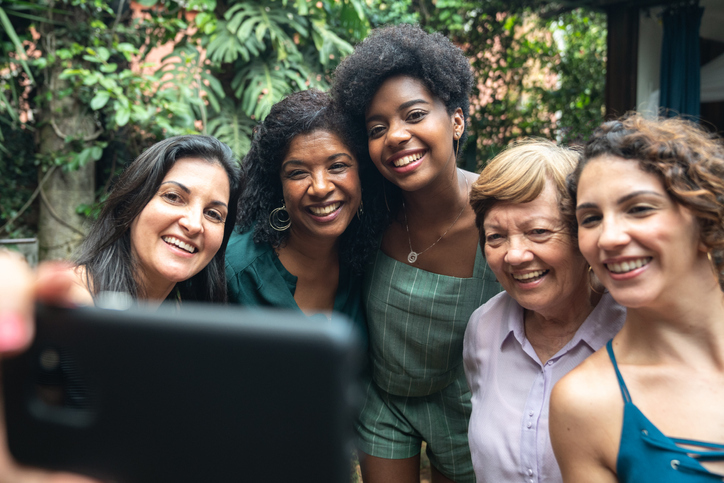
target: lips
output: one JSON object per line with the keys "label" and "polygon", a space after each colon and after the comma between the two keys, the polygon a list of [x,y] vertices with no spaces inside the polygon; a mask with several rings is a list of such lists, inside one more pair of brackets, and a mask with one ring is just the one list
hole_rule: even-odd
{"label": "lips", "polygon": [[190,253],[195,253],[199,250],[197,248],[174,237],[170,236],[163,236],[162,238],[165,243],[175,246],[181,249]]}

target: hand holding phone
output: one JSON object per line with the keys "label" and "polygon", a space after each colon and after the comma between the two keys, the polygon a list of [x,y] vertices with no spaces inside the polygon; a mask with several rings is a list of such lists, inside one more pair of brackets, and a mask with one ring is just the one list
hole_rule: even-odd
{"label": "hand holding phone", "polygon": [[[7,251],[0,251],[0,359],[24,350],[30,342],[34,332],[33,315],[36,296],[49,300],[61,298],[67,291],[69,279],[62,276],[67,269],[67,265],[59,264],[44,265],[39,279],[21,258]],[[0,480],[9,483],[91,483],[95,480],[67,474],[48,472],[19,465],[12,459],[7,444],[2,392],[0,385]]]}

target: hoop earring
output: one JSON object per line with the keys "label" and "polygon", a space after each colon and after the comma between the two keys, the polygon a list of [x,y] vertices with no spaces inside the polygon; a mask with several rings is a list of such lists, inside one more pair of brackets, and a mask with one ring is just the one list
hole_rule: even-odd
{"label": "hoop earring", "polygon": [[282,232],[288,229],[291,225],[291,219],[284,203],[282,206],[271,211],[269,218],[269,224],[275,231]]}
{"label": "hoop earring", "polygon": [[592,270],[592,268],[589,264],[588,271],[588,280],[589,286],[594,293],[601,295],[605,293],[606,293],[605,287],[604,286],[604,291],[600,292],[602,291],[597,290],[592,282],[592,276],[595,276],[595,274]]}
{"label": "hoop earring", "polygon": [[363,205],[363,201],[361,199],[359,207],[357,211],[357,217],[361,222],[361,217],[364,213]]}

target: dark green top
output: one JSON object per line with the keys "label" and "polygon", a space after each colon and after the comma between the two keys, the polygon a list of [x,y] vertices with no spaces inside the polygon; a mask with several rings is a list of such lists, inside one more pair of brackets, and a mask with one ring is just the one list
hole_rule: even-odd
{"label": "dark green top", "polygon": [[[297,281],[297,277],[286,270],[270,244],[254,244],[252,231],[241,234],[233,233],[228,244],[225,260],[229,303],[250,306],[263,306],[297,310],[301,311],[294,298]],[[361,292],[362,277],[351,273],[347,267],[340,266],[339,282],[334,304],[334,310],[347,316],[366,333],[366,325],[362,307]]]}

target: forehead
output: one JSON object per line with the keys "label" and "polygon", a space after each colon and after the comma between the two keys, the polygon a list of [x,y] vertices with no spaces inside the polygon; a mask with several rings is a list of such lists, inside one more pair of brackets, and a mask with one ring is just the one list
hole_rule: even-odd
{"label": "forehead", "polygon": [[664,185],[659,176],[643,170],[638,160],[621,158],[616,156],[604,155],[592,159],[586,164],[581,173],[578,185],[578,201],[592,193],[603,194],[621,193],[639,190],[652,190],[666,193]]}
{"label": "forehead", "polygon": [[163,182],[170,181],[177,181],[193,191],[194,189],[206,191],[226,200],[229,198],[229,180],[227,172],[219,162],[214,160],[210,161],[205,159],[200,158],[186,157],[177,160],[164,177]]}
{"label": "forehead", "polygon": [[321,162],[325,161],[331,156],[341,153],[347,154],[354,160],[356,160],[350,148],[342,140],[337,134],[322,130],[317,130],[310,133],[300,134],[294,137],[290,143],[283,161],[294,160],[298,161],[311,162],[317,161]]}
{"label": "forehead", "polygon": [[483,223],[483,227],[490,227],[494,226],[498,227],[517,226],[525,225],[543,220],[552,221],[559,221],[561,218],[558,196],[552,181],[548,180],[545,185],[539,196],[532,201],[524,203],[516,203],[508,201],[500,201],[495,203],[487,212]]}
{"label": "forehead", "polygon": [[421,99],[431,103],[443,103],[429,91],[422,81],[416,78],[404,75],[398,75],[389,78],[384,81],[377,90],[371,100],[367,111],[367,115],[383,107],[391,107],[395,108],[399,105],[411,99]]}

